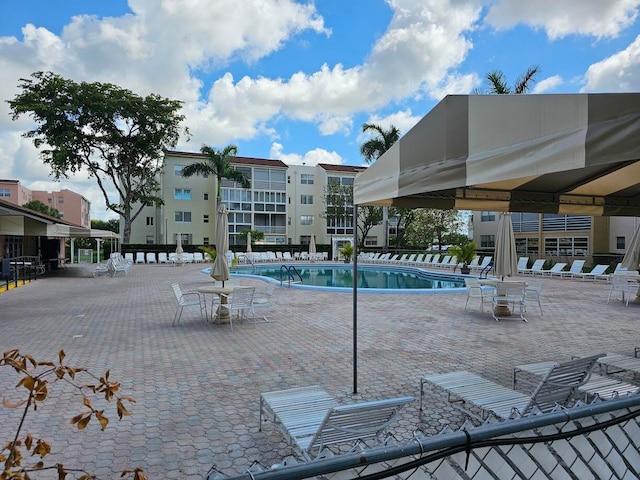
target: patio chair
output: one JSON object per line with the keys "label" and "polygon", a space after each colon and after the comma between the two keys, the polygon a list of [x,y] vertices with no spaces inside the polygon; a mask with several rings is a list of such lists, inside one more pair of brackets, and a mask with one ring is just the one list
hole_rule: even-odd
{"label": "patio chair", "polygon": [[204,263],[204,256],[203,252],[194,252],[193,255],[193,259],[194,263]]}
{"label": "patio chair", "polygon": [[145,257],[144,252],[136,252],[135,264],[136,263],[145,263]]}
{"label": "patio chair", "polygon": [[247,318],[249,313],[251,313],[251,320],[255,326],[256,322],[253,301],[255,291],[255,287],[235,287],[232,294],[227,297],[227,303],[221,302],[219,308],[228,310],[229,320],[231,330],[233,333],[233,318],[235,314],[238,321],[242,321]]}
{"label": "patio chair", "polygon": [[305,460],[309,461],[319,457],[325,449],[335,445],[356,445],[383,439],[388,427],[396,420],[401,409],[407,404],[414,401],[414,397],[400,397],[339,406],[336,400],[318,385],[264,393],[260,395],[259,429],[262,430],[263,421],[270,420],[276,425],[289,443],[295,447]]}
{"label": "patio chair", "polygon": [[610,277],[610,288],[607,301],[609,304],[613,295],[618,292],[621,294],[622,300],[626,307],[628,305],[630,298],[637,296],[639,287],[638,279],[638,275],[612,274]]}
{"label": "patio chair", "polygon": [[[509,307],[513,310],[517,306],[519,310],[520,319],[527,323],[527,320],[524,315],[526,304],[525,294],[526,286],[526,282],[498,281],[492,296],[492,316],[497,321],[505,316]],[[511,311],[508,312],[510,316]]]}
{"label": "patio chair", "polygon": [[462,371],[424,376],[421,380],[420,409],[422,411],[425,386],[435,387],[435,392],[444,391],[449,402],[474,418],[483,421],[492,415],[499,419],[517,418],[541,412],[546,413],[569,404],[579,397],[578,390],[590,379],[596,360],[604,354],[551,364],[529,395],[520,392],[466,371]]}
{"label": "patio chair", "polygon": [[166,252],[162,252],[158,253],[158,263],[165,263],[163,264],[169,263],[168,257]]}
{"label": "patio chair", "polygon": [[539,259],[535,260],[531,268],[527,268],[523,269],[521,273],[526,274],[533,274],[542,272],[542,269],[546,260],[544,259]]}
{"label": "patio chair", "polygon": [[[266,288],[258,290],[254,293],[253,304],[254,308],[268,308],[272,306],[271,301],[277,285],[275,282],[269,282],[266,287]],[[263,315],[261,320],[264,322],[269,322],[269,319]]]}
{"label": "patio chair", "polygon": [[609,266],[605,264],[598,264],[589,272],[577,274],[573,275],[576,277],[582,278],[583,281],[587,279],[591,279],[595,282],[598,279],[603,279],[609,282],[609,275],[605,273]]}
{"label": "patio chair", "polygon": [[492,263],[493,257],[488,255],[483,257],[481,262],[476,266],[472,267],[471,268],[472,271],[477,271],[481,272],[490,265],[491,261]]}
{"label": "patio chair", "polygon": [[132,253],[128,252],[130,253],[125,253],[124,258],[125,260],[130,262],[131,263],[135,262],[134,261],[133,253]]}
{"label": "patio chair", "polygon": [[540,311],[540,315],[543,316],[543,312],[541,304],[541,298],[540,296],[542,288],[542,283],[535,281],[530,281],[526,283],[524,292],[525,312],[528,301],[537,303]]}
{"label": "patio chair", "polygon": [[206,306],[199,292],[182,292],[178,283],[173,283],[172,288],[177,301],[177,307],[174,316],[173,325],[180,321],[184,307],[193,306],[198,306],[200,309],[200,315],[202,320],[204,321],[207,313],[203,317],[203,311],[206,312],[206,310]]}
{"label": "patio chair", "polygon": [[584,266],[585,260],[574,260],[571,265],[570,269],[568,271],[564,271],[560,273],[560,277],[563,278],[567,277],[572,278],[577,275],[581,274]]}
{"label": "patio chair", "polygon": [[480,282],[478,278],[472,277],[465,277],[465,284],[467,291],[467,296],[465,304],[465,312],[467,309],[469,300],[473,298],[479,298],[480,300],[481,312],[484,312],[484,301],[485,293]]}
{"label": "patio chair", "polygon": [[153,263],[157,263],[156,259],[156,255],[155,252],[147,252],[146,257],[146,263],[150,264]]}
{"label": "patio chair", "polygon": [[[577,386],[577,398],[589,403],[596,398],[607,400],[623,395],[636,393],[640,390],[640,386],[622,381],[616,378],[599,375],[598,373],[591,373],[581,384]],[[555,367],[559,363],[547,361],[516,366],[513,371],[513,382],[514,388],[518,381],[517,375],[523,373],[528,374],[535,378],[543,377],[548,372]],[[595,363],[599,363],[604,354],[600,354]],[[574,357],[574,360],[579,360],[579,358]]]}

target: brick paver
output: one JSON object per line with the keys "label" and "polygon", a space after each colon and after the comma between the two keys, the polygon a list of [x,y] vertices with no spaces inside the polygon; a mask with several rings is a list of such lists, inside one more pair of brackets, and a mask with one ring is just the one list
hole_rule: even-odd
{"label": "brick paver", "polygon": [[[122,468],[142,466],[151,478],[202,478],[213,464],[227,475],[243,473],[256,460],[268,467],[293,452],[271,425],[258,432],[258,401],[260,392],[319,383],[341,402],[419,394],[419,380],[422,374],[467,369],[509,386],[513,365],[607,351],[631,355],[640,341],[638,330],[639,305],[624,306],[618,299],[607,305],[608,285],[567,279],[543,279],[542,297],[544,317],[531,305],[528,324],[516,318],[495,322],[488,313],[481,314],[476,303],[464,312],[465,294],[360,294],[358,308],[358,394],[353,394],[352,294],[277,288],[268,315],[274,322],[257,326],[239,325],[232,334],[227,326],[201,325],[196,308],[186,309],[180,326],[171,327],[176,304],[169,284],[177,280],[185,291],[213,282],[200,272],[202,265],[175,267],[160,265],[134,265],[128,277],[92,278],[87,267],[73,265],[67,271],[0,294],[0,349],[17,348],[42,360],[54,358],[64,348],[70,363],[102,374],[107,368],[137,402],[131,408],[132,416],[117,422],[115,415],[104,433],[96,422],[80,433],[68,421],[81,407],[75,391],[58,383],[42,407],[28,415],[25,430],[50,440],[54,451],[48,461],[80,466],[104,478],[115,478]],[[407,408],[393,431],[399,438],[409,438],[417,428],[432,435],[447,425],[457,428],[462,420],[458,412],[432,395],[428,397],[426,411],[420,415],[417,402]],[[0,439],[4,443],[13,436],[20,412],[0,407]],[[1,395],[16,400],[16,377],[8,370],[0,370]],[[239,282],[264,287],[259,280],[243,278]]]}

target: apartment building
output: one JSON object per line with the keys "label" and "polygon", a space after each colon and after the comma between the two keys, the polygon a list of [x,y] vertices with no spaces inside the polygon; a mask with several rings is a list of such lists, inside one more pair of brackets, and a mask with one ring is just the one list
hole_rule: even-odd
{"label": "apartment building", "polygon": [[[591,257],[595,253],[605,253],[624,254],[638,225],[638,217],[596,217],[585,215],[570,215],[527,213],[513,212],[512,220],[518,255],[534,258],[546,258],[565,261],[577,258]],[[498,212],[482,211],[484,212],[473,212],[471,223],[473,240],[480,249],[492,249],[495,245],[495,235],[497,231],[499,216]]]}
{"label": "apartment building", "polygon": [[91,228],[90,209],[91,204],[85,197],[77,193],[67,189],[50,192],[46,191],[32,190],[22,185],[19,180],[6,180],[0,179],[0,199],[4,200],[15,205],[21,206],[31,201],[38,200],[50,207],[57,209],[65,221],[85,228]]}
{"label": "apartment building", "polygon": [[[326,219],[325,188],[329,183],[352,185],[356,175],[364,167],[322,164],[314,165],[288,165],[278,160],[243,157],[234,157],[232,164],[250,179],[252,188],[246,189],[230,180],[223,179],[221,186],[221,199],[228,209],[230,245],[243,244],[240,233],[247,228],[265,233],[263,243],[268,245],[309,244],[311,237],[315,235],[316,244],[334,243],[335,249],[353,238],[353,219]],[[210,245],[215,237],[215,211],[216,179],[210,176],[183,177],[181,171],[187,164],[203,161],[206,157],[199,153],[170,151],[165,154],[165,165],[161,180],[161,196],[165,205],[146,206],[132,225],[131,243],[165,244],[175,244],[179,234],[183,244]],[[383,239],[380,231],[376,236],[373,232],[368,240],[370,245],[378,245],[377,238]]]}

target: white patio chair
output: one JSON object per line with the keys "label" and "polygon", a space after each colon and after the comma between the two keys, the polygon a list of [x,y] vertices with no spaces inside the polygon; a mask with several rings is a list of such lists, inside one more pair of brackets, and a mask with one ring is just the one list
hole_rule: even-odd
{"label": "white patio chair", "polygon": [[608,296],[607,303],[610,303],[611,298],[616,292],[620,292],[622,299],[626,306],[628,306],[629,300],[637,295],[639,286],[637,275],[612,274],[610,278],[610,290]]}
{"label": "white patio chair", "polygon": [[520,257],[518,260],[517,266],[517,270],[519,274],[524,272],[525,268],[526,270],[527,268],[529,257]]}
{"label": "white patio chair", "polygon": [[203,252],[194,252],[193,255],[193,259],[194,263],[204,263],[204,256]]}
{"label": "white patio chair", "polygon": [[467,291],[467,296],[465,304],[465,312],[467,309],[469,300],[473,298],[479,298],[480,300],[481,311],[484,312],[484,298],[485,294],[480,283],[478,278],[473,277],[465,278],[465,284]]}
{"label": "white patio chair", "polygon": [[541,304],[541,298],[540,296],[542,288],[542,283],[538,281],[528,281],[526,285],[524,293],[525,311],[526,311],[526,305],[529,301],[537,303],[540,311],[541,316],[543,316],[543,310]]}
{"label": "white patio chair", "polygon": [[256,322],[255,315],[255,311],[253,303],[253,299],[255,292],[255,287],[236,287],[228,298],[227,303],[221,303],[219,308],[228,310],[231,330],[233,332],[233,324],[234,314],[238,320],[241,321],[247,318],[249,313],[251,313],[251,320],[255,326]]}
{"label": "white patio chair", "polygon": [[150,264],[153,263],[157,263],[156,259],[156,255],[155,252],[147,252],[146,257],[146,263]]}
{"label": "white patio chair", "polygon": [[136,252],[135,264],[136,263],[145,263],[145,256],[144,252]]}
{"label": "white patio chair", "polygon": [[543,259],[539,259],[535,260],[531,268],[527,268],[523,269],[520,273],[526,274],[530,274],[532,275],[537,273],[541,273],[545,262],[547,260]]}
{"label": "white patio chair", "polygon": [[[547,275],[549,276],[560,275],[567,264],[563,262],[559,262],[554,264],[551,268],[547,270],[543,270],[539,273],[543,276]],[[539,272],[534,272],[534,273],[538,273]]]}
{"label": "white patio chair", "polygon": [[512,310],[518,307],[519,311],[520,319],[527,323],[525,316],[524,318],[525,304],[525,292],[526,282],[500,281],[502,282],[497,282],[492,298],[492,312],[493,318],[497,321],[503,317],[501,310],[505,308],[511,307]]}
{"label": "white patio chair", "polygon": [[609,266],[605,264],[599,264],[595,266],[590,272],[585,273],[575,274],[575,277],[580,277],[583,281],[587,279],[592,279],[594,282],[599,279],[603,279],[608,282],[609,280],[609,275],[605,273]]}
{"label": "white patio chair", "polygon": [[165,263],[163,264],[169,263],[168,257],[166,252],[162,252],[158,253],[158,263]]}
{"label": "white patio chair", "polygon": [[[256,290],[254,293],[253,304],[254,308],[268,308],[272,306],[271,301],[277,285],[275,282],[269,282],[266,287],[267,288]],[[269,322],[269,319],[263,314],[261,322]]]}
{"label": "white patio chair", "polygon": [[584,266],[585,260],[574,260],[571,265],[570,269],[568,271],[564,271],[560,273],[560,277],[563,278],[567,277],[572,278],[577,275],[580,275]]}
{"label": "white patio chair", "polygon": [[201,295],[197,292],[182,292],[178,283],[173,283],[172,288],[177,301],[177,306],[172,325],[180,321],[182,313],[184,307],[191,306],[198,306],[200,309],[200,315],[202,320],[204,321],[207,315],[203,315],[203,311],[206,312],[206,306],[202,299]]}

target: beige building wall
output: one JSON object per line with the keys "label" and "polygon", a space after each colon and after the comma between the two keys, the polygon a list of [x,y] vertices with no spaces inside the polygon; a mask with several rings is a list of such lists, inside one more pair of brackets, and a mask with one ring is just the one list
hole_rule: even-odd
{"label": "beige building wall", "polygon": [[11,203],[20,206],[33,200],[32,194],[31,190],[21,185],[19,180],[0,180],[0,199]]}

